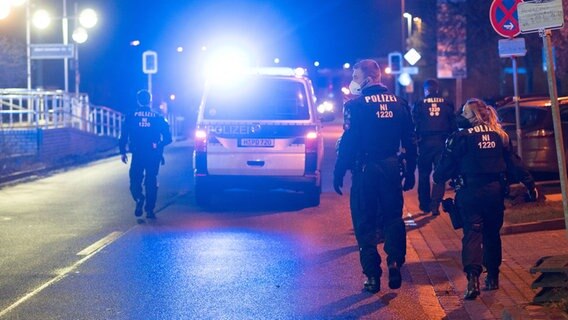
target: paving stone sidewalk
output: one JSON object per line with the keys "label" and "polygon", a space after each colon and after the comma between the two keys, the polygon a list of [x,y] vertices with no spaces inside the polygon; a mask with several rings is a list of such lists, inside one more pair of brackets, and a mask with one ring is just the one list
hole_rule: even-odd
{"label": "paving stone sidewalk", "polygon": [[[532,300],[537,291],[531,290],[531,285],[538,275],[531,275],[529,270],[540,257],[568,254],[568,239],[566,230],[542,231],[508,235],[502,236],[503,248],[503,262],[501,268],[500,289],[492,292],[482,292],[480,297],[473,301],[464,301],[462,297],[467,282],[461,267],[461,230],[453,230],[448,214],[444,213],[437,217],[421,213],[405,213],[408,227],[408,244],[413,252],[416,252],[433,287],[440,304],[445,312],[447,319],[568,319],[568,314],[556,309],[531,305]],[[410,276],[419,276],[410,270]]]}

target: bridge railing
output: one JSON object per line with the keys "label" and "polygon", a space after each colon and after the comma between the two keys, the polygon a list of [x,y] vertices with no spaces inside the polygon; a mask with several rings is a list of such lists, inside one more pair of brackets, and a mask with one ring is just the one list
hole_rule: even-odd
{"label": "bridge railing", "polygon": [[84,94],[78,96],[60,91],[29,90],[21,89],[0,89],[0,129],[24,129],[35,128],[48,129],[70,127],[102,136],[119,137],[123,115],[119,112],[107,107],[90,105],[88,96]]}

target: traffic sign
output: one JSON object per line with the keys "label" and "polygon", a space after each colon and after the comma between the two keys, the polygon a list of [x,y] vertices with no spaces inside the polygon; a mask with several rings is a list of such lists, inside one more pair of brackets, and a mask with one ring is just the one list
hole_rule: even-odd
{"label": "traffic sign", "polygon": [[517,7],[519,3],[523,2],[523,0],[493,0],[490,9],[489,15],[491,24],[495,31],[500,35],[507,38],[512,38],[520,34],[520,30],[518,20]]}
{"label": "traffic sign", "polygon": [[554,1],[540,2],[527,2],[523,3],[518,6],[519,23],[521,32],[526,33],[536,32],[540,30],[549,29],[555,29],[562,28],[564,24],[564,17],[562,0],[552,0]]}
{"label": "traffic sign", "polygon": [[499,55],[501,58],[514,57],[525,56],[526,52],[527,52],[525,44],[525,39],[521,37],[522,38],[506,39],[502,39],[498,41],[498,45]]}
{"label": "traffic sign", "polygon": [[400,74],[403,66],[402,55],[400,52],[392,52],[388,54],[388,67],[389,67],[391,71],[389,72],[392,74]]}
{"label": "traffic sign", "polygon": [[415,66],[411,66],[413,67],[403,67],[402,69],[402,73],[406,73],[410,75],[415,75],[419,73],[419,68]]}
{"label": "traffic sign", "polygon": [[30,44],[30,59],[55,59],[74,58],[74,44]]}
{"label": "traffic sign", "polygon": [[417,50],[413,48],[412,48],[404,55],[404,59],[411,65],[415,65],[421,58],[421,56]]}
{"label": "traffic sign", "polygon": [[143,72],[146,74],[156,74],[158,71],[158,62],[157,53],[154,51],[146,51],[144,52],[143,53]]}

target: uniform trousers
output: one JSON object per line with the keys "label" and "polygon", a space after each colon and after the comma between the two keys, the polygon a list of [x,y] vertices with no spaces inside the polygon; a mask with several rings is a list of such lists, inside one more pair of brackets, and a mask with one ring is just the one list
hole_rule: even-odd
{"label": "uniform trousers", "polygon": [[486,267],[489,276],[498,276],[502,258],[502,248],[500,234],[500,230],[503,224],[504,210],[504,199],[502,187],[500,181],[495,181],[478,185],[470,184],[458,190],[458,193],[456,197],[458,209],[463,219],[462,262],[464,268],[464,272],[480,275],[482,271],[482,266]]}
{"label": "uniform trousers", "polygon": [[146,212],[154,210],[157,198],[158,185],[157,178],[161,161],[161,153],[156,151],[151,151],[149,152],[134,152],[132,155],[132,159],[129,172],[130,182],[130,191],[133,198],[136,201],[144,196],[142,188],[142,184],[144,184],[146,198],[145,207]]}
{"label": "uniform trousers", "polygon": [[351,214],[356,238],[360,252],[360,261],[364,274],[368,276],[380,277],[382,273],[380,256],[377,249],[377,236],[376,229],[377,225],[382,225],[385,240],[384,249],[387,255],[387,266],[395,262],[400,266],[404,263],[406,252],[406,234],[405,225],[402,217],[403,199],[399,164],[396,157],[391,157],[386,159],[372,162],[353,170],[352,185],[350,197]]}
{"label": "uniform trousers", "polygon": [[431,209],[431,205],[438,206],[442,200],[445,190],[445,184],[433,184],[431,190],[430,178],[433,168],[438,164],[445,145],[445,135],[437,135],[435,136],[429,136],[422,138],[419,144],[419,155],[417,160],[418,172],[418,192],[419,204],[421,209]]}

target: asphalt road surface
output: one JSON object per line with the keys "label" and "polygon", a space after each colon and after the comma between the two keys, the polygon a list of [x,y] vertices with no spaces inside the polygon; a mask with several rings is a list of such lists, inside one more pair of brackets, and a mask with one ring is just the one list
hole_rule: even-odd
{"label": "asphalt road surface", "polygon": [[[424,306],[433,303],[426,293],[428,284],[414,285],[403,283],[401,290],[389,290],[384,276],[381,291],[374,295],[362,291],[363,280],[348,209],[348,194],[341,197],[332,191],[332,170],[335,159],[334,144],[342,129],[337,124],[325,127],[326,155],[323,168],[323,190],[321,206],[305,208],[302,195],[290,192],[228,192],[214,198],[212,208],[197,207],[192,197],[191,145],[180,141],[167,148],[166,162],[159,175],[160,187],[156,221],[136,220],[133,214],[133,203],[128,192],[128,167],[115,157],[32,181],[3,187],[0,193],[0,319],[327,319],[331,318],[404,319],[427,319],[433,317]],[[410,199],[406,207],[416,211],[415,191],[405,195]],[[405,267],[402,278],[407,281],[411,275]],[[349,192],[350,180],[346,179],[345,191]],[[407,264],[417,263],[410,255]]]}

